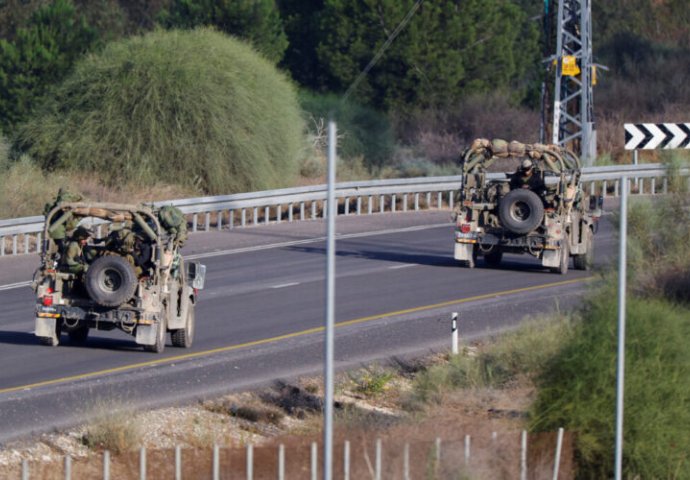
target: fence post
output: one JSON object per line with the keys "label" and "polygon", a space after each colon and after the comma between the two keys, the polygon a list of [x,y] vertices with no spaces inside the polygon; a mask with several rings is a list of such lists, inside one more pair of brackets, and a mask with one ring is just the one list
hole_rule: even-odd
{"label": "fence post", "polygon": [[520,480],[527,480],[527,431],[523,429],[521,436],[521,446],[520,467]]}
{"label": "fence post", "polygon": [[465,445],[464,443],[465,449],[465,465],[469,464],[470,458],[470,452],[471,440],[470,435],[465,435]]}
{"label": "fence post", "polygon": [[175,448],[175,480],[182,480],[182,456],[181,447],[182,446],[178,445]]}
{"label": "fence post", "polygon": [[212,476],[213,480],[219,480],[220,476],[219,459],[219,446],[216,444],[213,445],[212,464]]}
{"label": "fence post", "polygon": [[403,458],[403,476],[404,480],[410,480],[410,476],[409,453],[409,443],[405,443],[404,447]]}
{"label": "fence post", "polygon": [[561,452],[562,448],[563,434],[564,431],[562,427],[558,429],[557,440],[556,451],[554,465],[553,480],[557,480],[558,479],[560,463]]}
{"label": "fence post", "polygon": [[280,444],[278,454],[278,480],[285,480],[285,448],[283,444]]}
{"label": "fence post", "polygon": [[311,448],[311,480],[318,480],[317,465],[318,458],[317,443],[312,441]]}
{"label": "fence post", "polygon": [[110,480],[110,453],[107,449],[103,454],[103,480]]}
{"label": "fence post", "polygon": [[145,447],[141,447],[140,452],[140,480],[146,480],[146,449]]}
{"label": "fence post", "polygon": [[452,339],[452,355],[459,355],[459,337],[457,325],[458,312],[452,312],[452,323],[451,327]]}
{"label": "fence post", "polygon": [[440,470],[441,456],[441,439],[440,437],[436,437],[435,442],[435,470],[437,476]]}
{"label": "fence post", "polygon": [[64,476],[65,480],[71,480],[72,464],[70,455],[66,455],[64,459]]}
{"label": "fence post", "polygon": [[25,458],[22,461],[22,480],[29,480],[29,469],[28,462]]}
{"label": "fence post", "polygon": [[254,464],[253,455],[253,446],[251,443],[246,446],[246,472],[247,472],[246,476],[247,480],[253,480],[253,468]]}
{"label": "fence post", "polygon": [[382,470],[382,443],[381,439],[376,439],[375,462],[375,480],[381,480]]}
{"label": "fence post", "polygon": [[344,444],[343,461],[343,468],[344,472],[343,479],[345,480],[349,480],[350,476],[350,442],[345,440]]}

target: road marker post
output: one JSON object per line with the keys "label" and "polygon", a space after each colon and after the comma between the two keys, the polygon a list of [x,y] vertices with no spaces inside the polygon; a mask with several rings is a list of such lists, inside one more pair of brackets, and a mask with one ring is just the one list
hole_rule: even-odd
{"label": "road marker post", "polygon": [[459,336],[457,324],[458,314],[457,312],[452,312],[451,328],[452,342],[452,355],[459,355]]}

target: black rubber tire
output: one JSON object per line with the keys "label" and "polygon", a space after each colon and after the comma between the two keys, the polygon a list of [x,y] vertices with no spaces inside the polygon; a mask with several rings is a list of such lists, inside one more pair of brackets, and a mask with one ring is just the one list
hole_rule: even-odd
{"label": "black rubber tire", "polygon": [[484,255],[484,261],[488,267],[495,267],[499,266],[502,260],[503,253],[500,249],[496,247]]}
{"label": "black rubber tire", "polygon": [[75,329],[68,331],[68,335],[69,337],[70,343],[78,345],[82,345],[86,343],[89,333],[89,327],[79,327]]}
{"label": "black rubber tire", "polygon": [[530,190],[524,189],[517,189],[512,190],[501,199],[498,209],[498,215],[503,227],[512,232],[518,234],[525,234],[532,231],[541,224],[544,216],[544,206],[542,200],[537,194]]}
{"label": "black rubber tire", "polygon": [[167,334],[166,323],[164,319],[162,319],[158,326],[156,341],[153,345],[143,345],[144,350],[149,352],[156,353],[161,353],[165,350]]}
{"label": "black rubber tire", "polygon": [[558,267],[552,267],[551,270],[553,273],[557,273],[563,275],[567,274],[569,266],[570,257],[569,252],[569,247],[567,241],[568,240],[564,240],[560,252],[560,263]]}
{"label": "black rubber tire", "polygon": [[137,287],[137,278],[134,270],[132,266],[125,258],[111,255],[96,258],[87,271],[84,282],[86,290],[90,298],[99,305],[107,307],[116,307],[126,302],[131,299]]}
{"label": "black rubber tire", "polygon": [[588,228],[586,234],[585,243],[586,247],[586,251],[584,254],[574,255],[573,258],[573,265],[576,270],[590,270],[593,264],[594,260],[594,255],[593,234],[592,230]]}
{"label": "black rubber tire", "polygon": [[185,321],[185,327],[180,329],[172,330],[171,335],[172,344],[174,347],[185,348],[191,348],[194,339],[195,321],[194,305],[191,300],[190,300],[187,312],[187,317]]}

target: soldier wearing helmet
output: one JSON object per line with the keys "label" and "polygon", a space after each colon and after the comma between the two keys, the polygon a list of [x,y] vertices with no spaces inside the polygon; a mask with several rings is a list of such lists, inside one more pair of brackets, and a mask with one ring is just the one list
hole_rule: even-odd
{"label": "soldier wearing helmet", "polygon": [[527,158],[522,161],[516,172],[511,175],[510,182],[510,187],[511,189],[523,188],[532,190],[536,193],[540,194],[545,190],[545,186],[544,182],[536,168],[532,160]]}
{"label": "soldier wearing helmet", "polygon": [[62,270],[72,273],[79,274],[85,273],[88,268],[87,255],[85,255],[84,249],[88,242],[88,239],[92,236],[92,232],[87,228],[83,226],[78,226],[72,234],[70,239],[65,248],[64,253],[61,259],[61,264]]}

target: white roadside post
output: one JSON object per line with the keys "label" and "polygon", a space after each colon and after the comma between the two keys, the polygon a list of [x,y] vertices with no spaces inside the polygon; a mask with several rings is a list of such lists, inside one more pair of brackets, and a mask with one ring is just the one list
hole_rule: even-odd
{"label": "white roadside post", "polygon": [[452,316],[452,324],[451,328],[452,338],[452,355],[459,355],[459,336],[458,332],[457,323],[458,313],[453,311]]}
{"label": "white roadside post", "polygon": [[334,323],[335,273],[335,217],[337,213],[335,196],[336,142],[336,123],[331,120],[328,125],[328,180],[327,203],[327,256],[326,275],[327,279],[326,286],[326,320],[324,378],[324,419],[323,442],[323,480],[332,480],[333,424],[334,376]]}
{"label": "white roadside post", "polygon": [[623,433],[624,389],[625,345],[626,303],[627,247],[627,200],[629,185],[629,179],[624,176],[621,180],[620,231],[619,251],[618,294],[618,338],[617,371],[616,413],[615,468],[615,480],[622,480]]}

